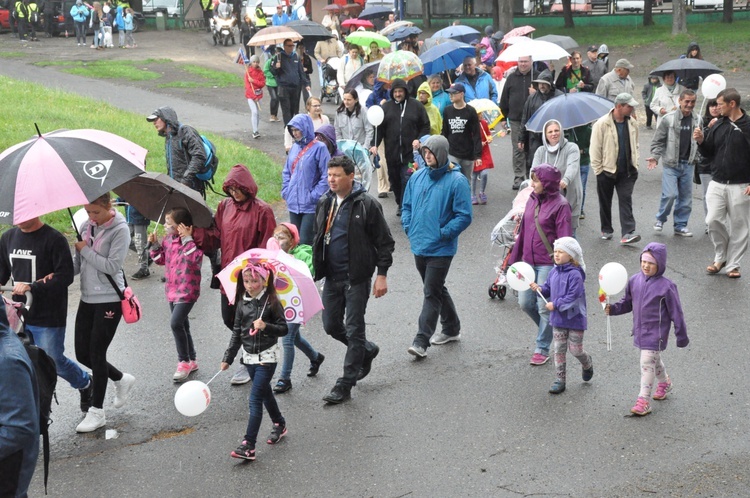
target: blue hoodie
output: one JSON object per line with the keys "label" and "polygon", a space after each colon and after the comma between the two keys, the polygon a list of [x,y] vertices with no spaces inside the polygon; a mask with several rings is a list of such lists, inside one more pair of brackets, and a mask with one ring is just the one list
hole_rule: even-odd
{"label": "blue hoodie", "polygon": [[663,275],[666,269],[667,255],[666,245],[659,243],[649,243],[641,253],[650,252],[656,261],[658,267],[654,276],[648,277],[640,270],[629,279],[623,298],[611,305],[610,315],[618,315],[633,312],[633,329],[634,345],[642,350],[661,351],[666,349],[670,330],[673,323],[678,347],[686,347],[689,343],[684,315],[676,285]]}
{"label": "blue hoodie", "polygon": [[329,189],[327,179],[327,166],[331,156],[327,147],[315,139],[314,127],[311,117],[306,114],[298,114],[291,119],[287,127],[291,135],[291,127],[299,129],[302,133],[302,138],[294,143],[289,152],[282,174],[282,189],[281,194],[285,201],[290,212],[306,214],[315,213],[316,204],[322,195]]}
{"label": "blue hoodie", "polygon": [[470,188],[467,180],[458,166],[451,164],[448,158],[448,140],[440,135],[432,135],[422,145],[422,150],[427,149],[434,154],[440,166],[434,169],[428,167],[420,169],[414,173],[407,183],[402,202],[402,225],[410,241],[412,254],[429,257],[453,256],[457,253],[458,237],[472,222],[472,212]]}

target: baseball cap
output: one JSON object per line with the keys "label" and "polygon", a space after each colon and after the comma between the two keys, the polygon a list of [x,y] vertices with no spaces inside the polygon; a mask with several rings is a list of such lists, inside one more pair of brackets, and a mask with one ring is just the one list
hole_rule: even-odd
{"label": "baseball cap", "polygon": [[638,101],[633,98],[633,96],[628,93],[619,93],[615,99],[615,104],[627,105],[635,107],[639,105]]}
{"label": "baseball cap", "polygon": [[159,109],[156,110],[146,118],[148,122],[152,122],[161,117],[161,112],[160,114]]}
{"label": "baseball cap", "polygon": [[460,93],[465,93],[465,86],[461,83],[454,83],[447,89],[447,93],[457,93],[462,92]]}
{"label": "baseball cap", "polygon": [[633,69],[634,67],[628,60],[623,58],[616,61],[615,68],[618,68]]}
{"label": "baseball cap", "polygon": [[598,52],[598,46],[594,45],[592,45],[588,47],[587,52]]}

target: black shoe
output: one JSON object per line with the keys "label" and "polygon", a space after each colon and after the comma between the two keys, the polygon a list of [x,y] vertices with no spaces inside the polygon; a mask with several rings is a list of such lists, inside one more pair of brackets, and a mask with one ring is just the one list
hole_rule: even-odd
{"label": "black shoe", "polygon": [[279,379],[273,389],[273,392],[278,394],[287,392],[288,391],[292,388],[292,385],[291,380]]}
{"label": "black shoe", "polygon": [[91,406],[93,395],[93,377],[89,377],[89,385],[83,389],[79,389],[81,399],[80,404],[81,411],[86,414]]}
{"label": "black shoe", "polygon": [[131,275],[132,280],[137,280],[149,277],[150,273],[148,269],[141,268],[135,274]]}
{"label": "black shoe", "polygon": [[267,440],[267,444],[275,444],[279,442],[287,433],[287,429],[285,423],[284,425],[278,424],[274,424],[272,431]]}
{"label": "black shoe", "polygon": [[549,390],[549,393],[554,394],[559,394],[565,391],[566,387],[565,382],[557,381],[555,381]]}
{"label": "black shoe", "polygon": [[587,382],[591,380],[594,374],[593,361],[589,369],[583,369],[582,372],[582,379]]}
{"label": "black shoe", "polygon": [[350,399],[351,399],[350,389],[351,388],[336,384],[330,393],[323,397],[323,400],[331,404],[339,404]]}
{"label": "black shoe", "polygon": [[235,458],[242,459],[250,461],[254,461],[256,459],[256,455],[255,448],[249,445],[247,441],[242,441],[242,444],[235,450],[231,452],[231,456]]}
{"label": "black shoe", "polygon": [[398,217],[400,217],[402,213],[402,211],[400,205],[397,209],[397,213],[396,213]]}
{"label": "black shoe", "polygon": [[523,178],[519,177],[515,177],[514,180],[512,187],[512,190],[519,190],[520,186],[520,185],[524,180]]}
{"label": "black shoe", "polygon": [[308,377],[312,377],[316,376],[322,363],[325,361],[325,357],[322,353],[318,353],[318,356],[316,360],[311,362],[310,368],[307,374]]}
{"label": "black shoe", "polygon": [[365,378],[370,372],[373,360],[376,358],[379,353],[379,348],[376,344],[373,351],[371,355],[365,357],[358,375],[357,380],[361,380]]}
{"label": "black shoe", "polygon": [[381,192],[378,194],[378,198],[386,198],[388,197],[388,193],[386,192]]}

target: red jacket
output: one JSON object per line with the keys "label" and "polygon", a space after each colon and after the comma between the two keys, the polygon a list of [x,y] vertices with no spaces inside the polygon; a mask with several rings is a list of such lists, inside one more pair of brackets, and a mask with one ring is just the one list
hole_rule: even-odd
{"label": "red jacket", "polygon": [[246,99],[259,100],[263,97],[263,92],[262,90],[266,84],[265,76],[262,69],[258,67],[248,66],[245,73],[245,95]]}
{"label": "red jacket", "polygon": [[486,169],[490,169],[494,168],[494,163],[491,152],[490,145],[487,140],[492,134],[486,121],[480,117],[479,121],[481,130],[482,150],[481,157],[482,163],[478,166],[475,164],[473,171],[478,172]]}

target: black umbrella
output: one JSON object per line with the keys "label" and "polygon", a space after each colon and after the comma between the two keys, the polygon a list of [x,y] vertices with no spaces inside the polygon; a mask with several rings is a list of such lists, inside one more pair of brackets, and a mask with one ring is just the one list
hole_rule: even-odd
{"label": "black umbrella", "polygon": [[389,15],[394,13],[393,9],[380,6],[365,8],[358,17],[360,19],[365,19],[369,20],[381,18],[387,18]]}
{"label": "black umbrella", "polygon": [[333,34],[327,29],[317,22],[305,20],[299,20],[295,21],[291,21],[285,24],[284,26],[292,29],[297,32],[306,40],[320,41],[328,39],[333,37]]}
{"label": "black umbrella", "polygon": [[356,88],[361,82],[364,76],[370,72],[377,74],[378,68],[379,70],[380,60],[376,61],[365,64],[356,70],[352,75],[346,85],[344,90],[347,91]]}
{"label": "black umbrella", "polygon": [[682,80],[701,77],[704,78],[709,75],[724,72],[716,66],[704,60],[692,58],[682,58],[668,61],[652,71],[649,75],[663,77],[664,73],[671,72],[675,72],[677,77]]}

